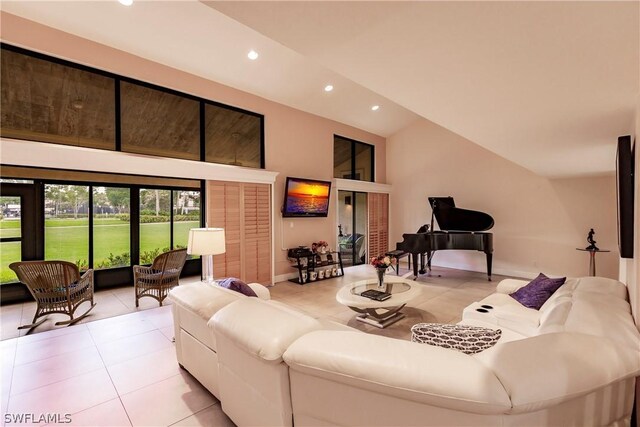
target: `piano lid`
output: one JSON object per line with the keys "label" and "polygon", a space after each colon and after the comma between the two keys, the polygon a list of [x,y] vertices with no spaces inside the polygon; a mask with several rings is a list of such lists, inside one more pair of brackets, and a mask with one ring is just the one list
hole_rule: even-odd
{"label": "piano lid", "polygon": [[464,209],[456,207],[453,197],[448,197],[430,197],[428,198],[432,211],[432,220],[434,215],[441,230],[448,231],[485,231],[491,229],[494,224],[494,219],[488,214],[483,212]]}

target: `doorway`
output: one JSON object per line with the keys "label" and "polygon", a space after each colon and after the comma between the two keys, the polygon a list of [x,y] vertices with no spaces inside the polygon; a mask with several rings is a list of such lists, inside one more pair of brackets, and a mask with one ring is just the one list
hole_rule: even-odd
{"label": "doorway", "polygon": [[338,236],[337,240],[344,267],[363,264],[367,262],[367,236],[368,224],[367,193],[361,192],[339,190],[338,195],[338,213],[339,217]]}

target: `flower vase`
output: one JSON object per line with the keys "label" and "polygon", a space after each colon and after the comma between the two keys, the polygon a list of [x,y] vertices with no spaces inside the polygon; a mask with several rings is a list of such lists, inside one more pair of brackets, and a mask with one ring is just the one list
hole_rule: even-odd
{"label": "flower vase", "polygon": [[376,268],[377,275],[378,281],[378,290],[383,291],[381,292],[386,292],[386,286],[384,282],[384,277],[386,272],[386,268]]}

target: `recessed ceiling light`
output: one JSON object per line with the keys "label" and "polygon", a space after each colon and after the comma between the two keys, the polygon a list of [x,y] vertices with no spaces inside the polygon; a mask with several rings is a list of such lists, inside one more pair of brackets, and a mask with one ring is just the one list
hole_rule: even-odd
{"label": "recessed ceiling light", "polygon": [[376,111],[379,110],[380,106],[378,105],[373,105],[371,108],[372,111]]}
{"label": "recessed ceiling light", "polygon": [[251,49],[247,55],[250,60],[255,60],[257,59],[259,55],[256,51],[252,50]]}
{"label": "recessed ceiling light", "polygon": [[134,0],[118,0],[119,3],[123,5],[128,6],[132,5],[133,1]]}
{"label": "recessed ceiling light", "polygon": [[331,92],[334,88],[333,86],[329,84],[330,85],[326,85],[324,89],[327,92]]}

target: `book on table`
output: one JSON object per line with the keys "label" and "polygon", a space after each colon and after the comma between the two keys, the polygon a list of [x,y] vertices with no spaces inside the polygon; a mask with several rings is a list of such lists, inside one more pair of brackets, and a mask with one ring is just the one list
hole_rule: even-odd
{"label": "book on table", "polygon": [[383,301],[388,299],[391,298],[391,294],[387,292],[377,291],[379,290],[368,289],[370,290],[363,291],[360,295],[367,298],[378,301]]}

